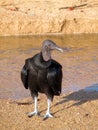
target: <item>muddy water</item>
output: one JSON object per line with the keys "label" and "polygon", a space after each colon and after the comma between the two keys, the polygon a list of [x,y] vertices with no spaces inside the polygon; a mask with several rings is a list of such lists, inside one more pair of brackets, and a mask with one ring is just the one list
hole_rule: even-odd
{"label": "muddy water", "polygon": [[98,37],[97,33],[92,35],[69,35],[63,36],[65,35],[47,36],[43,36],[45,35],[39,36],[30,36],[10,37],[0,37],[0,98],[2,98],[9,99],[7,98],[15,99],[19,99],[30,96],[29,91],[24,89],[20,79],[20,72],[26,58],[31,57],[40,51],[41,44],[43,40],[48,39],[50,39],[54,41],[60,46],[64,48],[66,47],[70,49],[62,54],[58,52],[53,52],[52,57],[53,58],[62,64],[63,68],[63,81],[62,88],[63,86],[62,92],[65,93],[75,91],[79,91],[77,90],[83,89],[87,91],[90,90],[94,90],[92,91],[98,90]]}

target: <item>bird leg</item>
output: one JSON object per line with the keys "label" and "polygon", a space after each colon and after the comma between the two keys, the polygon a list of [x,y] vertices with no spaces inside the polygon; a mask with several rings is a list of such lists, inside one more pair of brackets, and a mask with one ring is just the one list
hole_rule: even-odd
{"label": "bird leg", "polygon": [[29,113],[28,112],[28,117],[31,117],[35,115],[39,115],[37,104],[37,99],[39,98],[35,96],[34,98],[34,102],[35,106],[34,107],[34,111]]}
{"label": "bird leg", "polygon": [[50,112],[51,99],[48,99],[47,102],[48,106],[47,111],[44,117],[44,120],[50,117],[53,117]]}

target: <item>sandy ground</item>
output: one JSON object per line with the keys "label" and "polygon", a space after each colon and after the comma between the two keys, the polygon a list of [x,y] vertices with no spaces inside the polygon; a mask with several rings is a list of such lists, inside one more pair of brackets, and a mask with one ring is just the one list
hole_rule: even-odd
{"label": "sandy ground", "polygon": [[98,33],[98,0],[61,0],[63,1],[57,0],[32,0],[0,0],[0,35],[26,35],[52,33],[60,33],[64,34],[69,33]]}
{"label": "sandy ground", "polygon": [[51,112],[52,112],[54,117],[43,121],[43,117],[46,111],[47,106],[46,101],[46,97],[41,95],[38,102],[39,106],[39,109],[41,116],[36,116],[29,118],[27,117],[26,113],[29,112],[33,111],[33,108],[32,99],[28,98],[29,99],[19,100],[17,102],[5,100],[0,100],[0,129],[3,130],[46,130],[98,130],[98,92],[88,93],[85,92],[81,90],[81,91],[76,92],[72,93],[68,93],[67,95],[63,94],[59,97],[55,97],[51,108]]}

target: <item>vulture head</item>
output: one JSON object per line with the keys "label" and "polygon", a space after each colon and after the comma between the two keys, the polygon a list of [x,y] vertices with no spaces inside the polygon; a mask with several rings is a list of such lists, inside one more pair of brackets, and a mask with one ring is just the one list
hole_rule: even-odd
{"label": "vulture head", "polygon": [[44,42],[43,40],[42,46],[42,50],[41,48],[42,55],[44,60],[47,61],[51,59],[51,53],[53,50],[57,50],[61,52],[63,52],[63,49],[60,47],[56,45],[57,44],[50,40],[45,40]]}

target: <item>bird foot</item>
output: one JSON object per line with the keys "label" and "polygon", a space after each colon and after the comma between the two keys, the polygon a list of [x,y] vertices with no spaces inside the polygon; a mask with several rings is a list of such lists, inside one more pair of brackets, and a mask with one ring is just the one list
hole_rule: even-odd
{"label": "bird foot", "polygon": [[46,120],[48,118],[52,118],[54,116],[52,114],[48,113],[47,112],[43,119],[44,120]]}
{"label": "bird foot", "polygon": [[33,112],[27,113],[28,117],[33,117],[31,116],[38,115],[39,117],[40,113],[37,111],[35,111]]}

